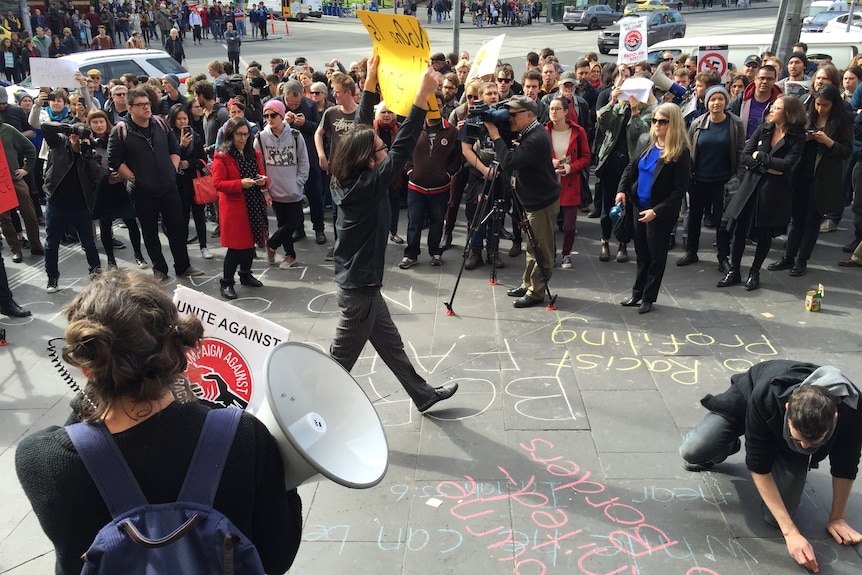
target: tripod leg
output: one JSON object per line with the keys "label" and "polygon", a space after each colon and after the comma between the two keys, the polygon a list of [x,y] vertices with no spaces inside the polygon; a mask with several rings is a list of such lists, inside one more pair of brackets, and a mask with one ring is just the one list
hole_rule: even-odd
{"label": "tripod leg", "polygon": [[490,203],[488,199],[491,181],[486,180],[477,201],[478,205],[476,212],[470,222],[470,226],[466,243],[462,255],[462,261],[451,296],[448,302],[444,300],[444,305],[446,309],[446,314],[451,316],[456,315],[453,308],[454,298],[458,288],[466,264],[467,256],[472,247],[472,243],[474,236],[478,229],[485,224],[490,216]]}

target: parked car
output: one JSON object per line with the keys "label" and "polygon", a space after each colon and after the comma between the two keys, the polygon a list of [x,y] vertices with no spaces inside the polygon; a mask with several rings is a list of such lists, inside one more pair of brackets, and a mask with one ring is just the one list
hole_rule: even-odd
{"label": "parked car", "polygon": [[801,32],[823,32],[826,26],[829,21],[843,15],[847,14],[847,12],[829,11],[822,11],[812,17],[809,22],[802,25]]}
{"label": "parked car", "polygon": [[[63,60],[73,60],[84,75],[91,69],[99,69],[104,82],[112,78],[118,78],[126,73],[132,73],[138,76],[143,76],[160,78],[167,74],[175,74],[180,81],[180,92],[185,93],[184,83],[191,74],[164,51],[152,49],[115,49],[80,52],[64,56]],[[29,76],[21,82],[20,86],[10,86],[7,90],[11,94],[23,88],[33,95],[38,93],[39,86],[34,86]]]}
{"label": "parked car", "polygon": [[670,39],[684,37],[686,32],[686,25],[681,14],[676,10],[669,9],[660,11],[643,13],[639,12],[623,16],[623,18],[599,33],[597,43],[600,54],[608,54],[612,50],[617,50],[619,46],[620,22],[627,18],[644,17],[648,19],[647,30],[647,46],[651,46],[658,42]]}
{"label": "parked car", "polygon": [[[847,25],[850,15],[849,13],[828,21],[823,30],[824,33],[833,33],[840,32],[842,33],[847,31]],[[849,32],[862,32],[862,14],[854,12]]]}
{"label": "parked car", "polygon": [[614,11],[607,5],[592,5],[585,8],[572,6],[566,6],[563,16],[563,23],[568,30],[574,30],[575,27],[582,26],[586,27],[590,30],[594,30],[611,25],[624,15],[620,12]]}
{"label": "parked car", "polygon": [[624,9],[624,14],[631,14],[637,12],[663,10],[669,8],[668,4],[660,0],[637,0],[637,1],[627,4]]}

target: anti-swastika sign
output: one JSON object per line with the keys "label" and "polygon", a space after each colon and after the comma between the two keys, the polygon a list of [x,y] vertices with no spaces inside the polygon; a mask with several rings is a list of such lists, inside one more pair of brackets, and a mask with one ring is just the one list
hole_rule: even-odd
{"label": "anti-swastika sign", "polygon": [[721,81],[724,82],[728,71],[728,46],[701,46],[698,51],[697,68],[698,73],[710,70],[718,72],[721,77]]}

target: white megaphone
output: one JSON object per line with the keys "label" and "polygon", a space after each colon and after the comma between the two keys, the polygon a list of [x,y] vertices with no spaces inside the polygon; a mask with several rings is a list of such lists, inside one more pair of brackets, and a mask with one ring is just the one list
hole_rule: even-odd
{"label": "white megaphone", "polygon": [[679,98],[683,97],[687,92],[686,88],[667,77],[661,69],[658,69],[653,75],[651,79],[655,86],[665,92],[669,92]]}
{"label": "white megaphone", "polygon": [[379,483],[385,475],[388,464],[388,444],[380,419],[368,398],[349,373],[337,362],[323,352],[306,344],[287,342],[273,348],[265,361],[264,400],[253,414],[263,422],[276,439],[284,463],[286,487],[291,489],[320,474],[337,483],[353,488],[369,488]]}

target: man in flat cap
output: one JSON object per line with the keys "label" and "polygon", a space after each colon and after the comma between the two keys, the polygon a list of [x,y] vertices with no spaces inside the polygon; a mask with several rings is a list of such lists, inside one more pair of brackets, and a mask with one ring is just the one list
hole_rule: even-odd
{"label": "man in flat cap", "polygon": [[552,142],[548,133],[537,121],[538,107],[535,101],[523,95],[517,95],[508,99],[505,104],[509,111],[509,122],[511,130],[517,134],[514,147],[510,148],[494,123],[486,121],[484,125],[494,145],[497,160],[505,173],[514,173],[514,196],[523,209],[524,216],[532,229],[534,242],[527,242],[526,267],[520,287],[508,290],[507,295],[517,298],[512,304],[517,308],[529,307],[542,303],[547,282],[552,274],[555,249],[554,228],[559,210],[560,182],[552,162],[553,156]]}
{"label": "man in flat cap", "polygon": [[436,53],[431,56],[431,65],[434,69],[436,71],[443,75],[444,75],[453,71],[447,62],[444,53]]}
{"label": "man in flat cap", "polygon": [[797,563],[816,573],[818,568],[812,546],[794,523],[793,515],[801,501],[808,471],[829,456],[834,498],[826,528],[838,544],[854,545],[862,541],[862,535],[850,526],[845,519],[846,504],[851,493],[862,450],[862,418],[859,389],[836,368],[788,360],[772,360],[755,365],[745,373],[733,375],[729,390],[716,396],[706,395],[701,402],[710,412],[685,436],[679,450],[688,471],[706,471],[741,449],[740,435],[745,437],[745,462],[762,501],[761,510],[765,521],[782,531],[789,554]]}

